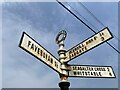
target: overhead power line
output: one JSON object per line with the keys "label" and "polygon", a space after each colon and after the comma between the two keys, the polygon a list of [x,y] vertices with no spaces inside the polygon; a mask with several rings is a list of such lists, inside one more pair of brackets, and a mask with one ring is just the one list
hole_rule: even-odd
{"label": "overhead power line", "polygon": [[[92,13],[85,5],[80,2],[77,2],[90,14],[99,24],[100,22],[101,26],[105,27],[105,25]],[[119,38],[115,35],[113,33],[114,38],[118,40],[120,42]],[[80,0],[78,0],[78,1],[79,1]]]}
{"label": "overhead power line", "polygon": [[[97,22],[101,24],[101,26],[105,27],[105,26],[93,13],[84,5],[80,2],[79,1],[80,5],[82,5],[83,8],[94,18]],[[64,2],[68,5],[69,5],[69,7],[73,10],[81,17],[90,25],[96,29],[99,30],[91,23],[83,16],[75,9],[69,4],[67,2]],[[117,40],[119,41],[117,42],[120,42],[119,38],[115,35],[113,34],[114,38]]]}
{"label": "overhead power line", "polygon": [[[70,10],[62,3],[60,1],[56,0],[56,1],[68,11],[69,11],[70,15],[71,14],[76,18],[88,28],[93,32],[96,34],[96,31],[95,31],[87,24],[74,13]],[[120,54],[120,50],[119,52],[115,47],[110,44],[111,43],[106,42],[109,46],[113,48],[114,50]]]}
{"label": "overhead power line", "polygon": [[60,2],[57,0],[56,1],[67,10],[80,21],[87,27],[91,30],[92,30],[92,32],[96,33],[93,29],[82,20],[75,14],[70,10],[66,7]]}
{"label": "overhead power line", "polygon": [[71,9],[72,9],[81,17],[88,23],[90,24],[88,25],[90,25],[96,29],[99,30],[90,22],[83,16],[75,9],[69,4],[66,2],[65,3],[69,5]]}
{"label": "overhead power line", "polygon": [[[97,30],[99,30],[90,22],[83,16],[74,8],[69,4],[66,2],[65,2],[70,8],[70,9],[75,11],[76,13],[77,14],[85,20],[86,22]],[[97,20],[101,25],[101,26],[105,27],[105,25],[98,19],[97,18],[91,11],[90,16],[92,13],[93,18],[97,19]],[[118,38],[114,35],[113,34],[114,38],[115,38],[120,42]],[[114,43],[110,42],[117,48],[118,48]],[[86,6],[87,12],[88,10]],[[84,7],[85,7],[85,6],[84,5]],[[90,12],[90,11],[89,10],[89,12]],[[118,50],[119,50],[120,49],[118,49]]]}
{"label": "overhead power line", "polygon": [[80,2],[78,2],[90,15],[95,19],[97,19],[95,20],[101,24],[101,25],[105,27],[105,26],[94,14],[89,10],[87,10],[89,9]]}

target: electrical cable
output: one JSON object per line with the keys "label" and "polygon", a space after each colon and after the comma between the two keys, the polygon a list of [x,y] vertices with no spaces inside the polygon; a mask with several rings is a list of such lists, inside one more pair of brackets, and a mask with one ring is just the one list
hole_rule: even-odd
{"label": "electrical cable", "polygon": [[[84,17],[76,10],[69,4],[67,2],[64,2],[68,5],[69,5],[70,9],[72,9],[80,16],[88,23],[97,30],[98,30],[95,26],[91,25],[93,24],[91,23]],[[93,17],[94,15],[95,19],[97,19],[97,21],[101,22],[101,25],[105,27],[105,25],[98,19],[97,18],[95,15],[91,13]],[[114,46],[118,48],[114,43],[111,42]],[[114,34],[113,36],[117,38]],[[87,10],[88,12],[88,9]],[[90,12],[90,11],[89,10],[89,12]],[[119,39],[118,40],[119,42]],[[119,50],[120,49],[118,49],[118,50]]]}
{"label": "electrical cable", "polygon": [[94,27],[95,26],[91,23],[84,17],[76,10],[69,4],[66,2],[65,3],[69,5],[71,9],[72,9],[80,16],[88,23],[90,24],[88,25],[91,25],[93,27],[98,30],[96,27]]}
{"label": "electrical cable", "polygon": [[[68,11],[69,11],[70,15],[71,14],[76,18],[88,28],[93,32],[96,34],[96,32],[87,24],[74,13],[66,7],[65,6],[65,5],[60,2],[61,1],[56,0],[58,3]],[[119,51],[109,43],[107,41],[106,43],[110,46],[116,51],[120,54],[120,51]]]}
{"label": "electrical cable", "polygon": [[[99,24],[100,22],[101,26],[105,27],[105,25],[92,13],[85,5],[80,2],[77,2],[90,14]],[[120,42],[119,38],[115,35],[113,33],[114,38],[118,40]],[[78,0],[78,1],[79,1],[80,0]]]}

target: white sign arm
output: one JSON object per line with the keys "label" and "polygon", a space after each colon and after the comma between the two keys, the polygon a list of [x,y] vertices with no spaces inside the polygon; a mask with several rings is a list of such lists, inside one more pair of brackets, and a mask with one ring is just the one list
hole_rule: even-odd
{"label": "white sign arm", "polygon": [[92,49],[105,42],[111,39],[112,37],[113,39],[113,37],[108,28],[107,27],[105,28],[96,34],[87,39],[81,43],[80,43],[67,51],[66,53],[66,57],[67,57],[65,61],[66,62],[67,62],[79,56],[80,55],[81,55],[86,52]]}
{"label": "white sign arm", "polygon": [[33,39],[27,34],[24,32],[23,32],[21,40],[19,46],[21,48],[29,53],[44,63],[48,66],[51,67],[51,68],[59,73],[62,73],[62,70],[60,69],[61,65],[61,63],[50,53],[44,48]]}
{"label": "white sign arm", "polygon": [[68,68],[69,68],[68,75],[70,77],[77,77],[92,78],[115,78],[116,77],[114,72],[113,71],[112,67],[110,66],[100,66],[90,65],[92,66],[88,65],[69,65]]}

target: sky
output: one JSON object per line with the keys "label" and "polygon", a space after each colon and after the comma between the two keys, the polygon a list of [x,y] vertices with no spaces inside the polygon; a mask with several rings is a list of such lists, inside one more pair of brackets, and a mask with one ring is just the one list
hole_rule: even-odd
{"label": "sky", "polygon": [[[67,34],[67,36],[65,40],[65,49],[68,50],[72,47],[88,38],[93,35],[95,34],[92,32],[73,16],[66,10],[56,2],[3,2],[2,5],[2,88],[58,88],[58,84],[60,81],[59,75],[53,70],[47,66],[43,63],[39,61],[34,57],[20,48],[18,46],[23,32],[25,32],[31,36],[35,40],[57,58],[58,58],[57,50],[59,49],[59,48],[55,41],[57,33],[58,34],[62,29],[66,30]],[[70,88],[117,88],[118,86],[118,53],[105,43],[80,56],[69,62],[69,64],[89,65],[93,65],[112,66],[116,76],[117,77],[113,79],[109,78],[69,78],[69,80],[71,84]],[[118,3],[116,2],[83,2],[83,3],[105,26],[109,27],[109,28],[112,33],[113,34],[118,37]],[[90,26],[97,32],[103,29],[104,27],[91,16],[86,10],[81,7],[80,3],[76,2],[67,2],[84,17],[79,16],[77,12],[76,12],[69,7],[68,8],[78,15],[83,21],[85,17],[94,27]],[[109,41],[107,41],[117,48],[118,46],[118,41],[114,38]],[[65,2],[63,3],[67,6]]]}

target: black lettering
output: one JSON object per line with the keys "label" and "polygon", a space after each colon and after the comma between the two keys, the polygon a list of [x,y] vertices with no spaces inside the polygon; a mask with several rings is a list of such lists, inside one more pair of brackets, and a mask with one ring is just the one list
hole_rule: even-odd
{"label": "black lettering", "polygon": [[93,42],[93,39],[91,39],[91,42]]}
{"label": "black lettering", "polygon": [[79,46],[78,45],[77,50],[79,50]]}
{"label": "black lettering", "polygon": [[72,57],[74,57],[74,54],[72,54]]}
{"label": "black lettering", "polygon": [[90,67],[86,67],[88,71],[89,69],[90,71]]}
{"label": "black lettering", "polygon": [[108,67],[107,69],[109,71],[110,71]]}
{"label": "black lettering", "polygon": [[70,60],[71,59],[71,55],[69,55]]}
{"label": "black lettering", "polygon": [[79,52],[81,53],[82,52],[80,48]]}
{"label": "black lettering", "polygon": [[112,76],[112,75],[109,71],[109,75]]}
{"label": "black lettering", "polygon": [[91,72],[91,75],[93,75],[93,72]]}
{"label": "black lettering", "polygon": [[40,48],[38,48],[37,53],[40,54]]}
{"label": "black lettering", "polygon": [[55,62],[55,68],[56,66],[56,60]]}
{"label": "black lettering", "polygon": [[77,70],[77,66],[75,66],[75,70]]}
{"label": "black lettering", "polygon": [[87,48],[85,45],[85,50],[86,52]]}
{"label": "black lettering", "polygon": [[101,41],[104,41],[104,37],[101,37]]}
{"label": "black lettering", "polygon": [[31,41],[28,41],[28,48],[29,46],[30,44],[31,46]]}
{"label": "black lettering", "polygon": [[84,51],[84,48],[82,48],[82,51]]}
{"label": "black lettering", "polygon": [[83,47],[84,47],[83,43],[82,46]]}
{"label": "black lettering", "polygon": [[88,75],[86,71],[85,73],[86,77]]}
{"label": "black lettering", "polygon": [[46,53],[45,59],[46,57],[46,61],[48,56]]}
{"label": "black lettering", "polygon": [[81,48],[81,45],[79,45],[79,48]]}
{"label": "black lettering", "polygon": [[79,54],[79,51],[77,51],[77,54]]}
{"label": "black lettering", "polygon": [[45,51],[43,54],[43,58],[45,58]]}
{"label": "black lettering", "polygon": [[103,36],[101,35],[103,34],[99,33],[100,36]]}
{"label": "black lettering", "polygon": [[48,61],[50,61],[50,56],[48,56]]}
{"label": "black lettering", "polygon": [[76,56],[76,52],[74,52],[74,56]]}
{"label": "black lettering", "polygon": [[75,70],[75,67],[73,67],[73,70]]}
{"label": "black lettering", "polygon": [[74,48],[73,50],[73,54],[75,52]]}
{"label": "black lettering", "polygon": [[88,74],[90,77],[90,72],[88,70]]}
{"label": "black lettering", "polygon": [[93,69],[96,71],[98,71],[98,69],[96,68]]}
{"label": "black lettering", "polygon": [[73,72],[75,76],[76,74],[75,70],[74,72]]}
{"label": "black lettering", "polygon": [[77,51],[77,48],[75,48],[75,51]]}
{"label": "black lettering", "polygon": [[96,68],[94,66],[94,71],[96,71]]}
{"label": "black lettering", "polygon": [[93,68],[91,68],[91,71],[93,71]]}
{"label": "black lettering", "polygon": [[55,67],[58,68],[58,64],[55,60]]}
{"label": "black lettering", "polygon": [[80,73],[81,76],[82,74],[82,72],[78,72]]}
{"label": "black lettering", "polygon": [[69,55],[73,52],[70,50],[69,53]]}
{"label": "black lettering", "polygon": [[51,57],[51,63],[53,63],[53,59]]}
{"label": "black lettering", "polygon": [[84,67],[80,67],[82,68],[83,71],[84,69]]}
{"label": "black lettering", "polygon": [[97,38],[97,36],[95,36],[94,39],[95,41]]}
{"label": "black lettering", "polygon": [[104,68],[98,67],[94,69],[96,70],[94,71],[104,71],[102,69]]}
{"label": "black lettering", "polygon": [[82,70],[82,67],[78,68],[81,70]]}
{"label": "black lettering", "polygon": [[91,43],[91,40],[89,40],[89,43]]}
{"label": "black lettering", "polygon": [[88,41],[87,40],[86,45],[88,45]]}
{"label": "black lettering", "polygon": [[99,73],[96,72],[96,75],[99,76]]}
{"label": "black lettering", "polygon": [[35,45],[35,53],[38,47]]}
{"label": "black lettering", "polygon": [[103,36],[105,34],[102,32],[98,34],[101,36]]}
{"label": "black lettering", "polygon": [[101,73],[102,72],[99,72],[99,76],[102,76]]}
{"label": "black lettering", "polygon": [[74,70],[74,67],[71,68]]}
{"label": "black lettering", "polygon": [[99,73],[95,72],[93,72],[95,76],[99,76]]}
{"label": "black lettering", "polygon": [[84,71],[82,71],[83,76],[84,75]]}
{"label": "black lettering", "polygon": [[102,34],[103,35],[104,35],[103,31]]}
{"label": "black lettering", "polygon": [[56,67],[58,68],[58,63],[56,63],[57,66]]}
{"label": "black lettering", "polygon": [[78,70],[80,70],[80,67],[78,67]]}
{"label": "black lettering", "polygon": [[41,50],[40,55],[42,56],[43,51],[41,49],[40,52]]}
{"label": "black lettering", "polygon": [[93,72],[94,76],[96,76],[96,72]]}
{"label": "black lettering", "polygon": [[35,50],[34,49],[34,44],[32,44],[31,47],[31,49]]}

